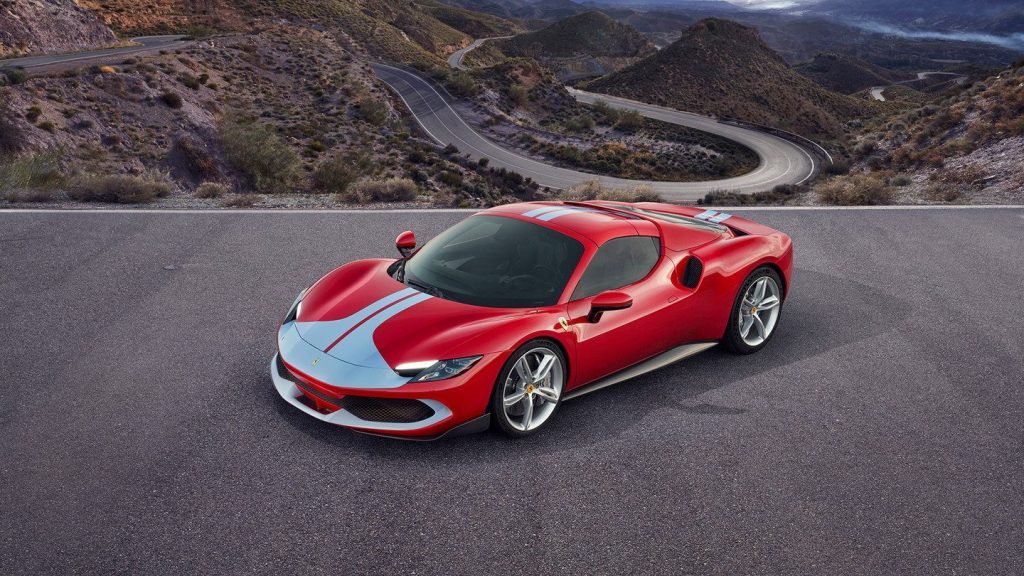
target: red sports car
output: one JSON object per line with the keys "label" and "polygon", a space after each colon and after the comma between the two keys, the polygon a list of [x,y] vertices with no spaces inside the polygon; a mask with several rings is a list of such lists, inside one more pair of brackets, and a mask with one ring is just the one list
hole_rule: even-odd
{"label": "red sports car", "polygon": [[537,202],[501,206],[472,215],[416,250],[413,233],[404,231],[396,241],[403,258],[353,261],[334,270],[298,295],[278,332],[278,351],[270,366],[274,384],[284,400],[319,420],[373,434],[420,439],[486,429],[492,424],[514,438],[534,433],[552,419],[562,402],[658,368],[719,344],[738,354],[752,353],[765,346],[776,330],[792,274],[792,245],[788,235],[728,213],[657,203]]}

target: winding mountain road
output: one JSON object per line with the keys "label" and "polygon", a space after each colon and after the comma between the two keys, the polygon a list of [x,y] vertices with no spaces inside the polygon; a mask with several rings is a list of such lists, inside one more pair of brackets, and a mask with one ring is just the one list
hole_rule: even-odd
{"label": "winding mountain road", "polygon": [[635,111],[646,117],[700,130],[730,139],[751,148],[760,158],[760,165],[750,173],[728,179],[694,182],[664,182],[632,180],[602,176],[550,165],[506,149],[483,136],[469,125],[450,104],[449,98],[417,73],[382,63],[373,63],[374,72],[399,95],[424,131],[441,145],[453,145],[474,159],[487,158],[491,166],[503,168],[519,173],[543,186],[556,189],[564,189],[593,179],[610,188],[630,188],[641,185],[647,185],[668,202],[691,202],[714,190],[727,190],[744,193],[769,190],[778,185],[803,183],[814,175],[818,167],[816,158],[803,148],[785,139],[766,133],[720,122],[711,118],[625,99],[570,89],[570,93],[579,101],[589,103],[601,100],[616,108]]}
{"label": "winding mountain road", "polygon": [[86,61],[125,56],[159,50],[173,49],[182,47],[190,43],[186,36],[178,35],[164,35],[160,36],[148,36],[132,38],[134,45],[62,54],[50,54],[31,56],[0,60],[0,68],[23,68],[28,69],[81,61]]}

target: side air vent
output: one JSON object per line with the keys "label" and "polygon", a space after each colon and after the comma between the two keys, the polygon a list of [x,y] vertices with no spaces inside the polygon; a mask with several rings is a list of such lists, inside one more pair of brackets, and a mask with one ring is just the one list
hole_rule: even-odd
{"label": "side air vent", "polygon": [[698,285],[703,271],[703,264],[699,259],[693,256],[690,256],[687,261],[682,277],[682,283],[685,287],[693,289]]}

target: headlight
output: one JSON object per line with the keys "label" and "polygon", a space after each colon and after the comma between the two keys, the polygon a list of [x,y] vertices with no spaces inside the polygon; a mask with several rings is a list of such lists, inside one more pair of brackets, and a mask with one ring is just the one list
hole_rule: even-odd
{"label": "headlight", "polygon": [[302,300],[309,290],[308,288],[301,291],[294,301],[282,323],[284,324],[296,320],[300,312]]}
{"label": "headlight", "polygon": [[456,376],[466,371],[482,358],[482,356],[469,357],[432,362],[424,368],[425,362],[416,362],[399,365],[395,370],[401,375],[419,374],[410,382],[425,382],[443,380]]}

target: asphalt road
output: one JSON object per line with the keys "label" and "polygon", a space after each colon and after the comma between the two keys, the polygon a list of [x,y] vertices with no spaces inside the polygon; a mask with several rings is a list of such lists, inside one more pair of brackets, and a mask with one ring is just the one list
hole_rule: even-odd
{"label": "asphalt road", "polygon": [[169,50],[185,46],[190,41],[184,40],[185,36],[177,35],[166,35],[162,36],[149,36],[132,38],[131,41],[137,45],[71,53],[42,55],[0,60],[0,68],[17,67],[28,69],[80,61],[102,60],[114,57],[121,57],[163,49]]}
{"label": "asphalt road", "polygon": [[715,190],[729,190],[744,192],[768,190],[779,184],[794,184],[806,181],[816,170],[815,158],[804,149],[787,140],[765,133],[719,122],[713,119],[629,100],[577,91],[571,91],[577,99],[588,103],[598,99],[604,100],[614,107],[635,110],[648,117],[708,132],[734,140],[754,150],[761,159],[759,166],[749,174],[727,179],[698,182],[648,182],[600,176],[554,166],[521,155],[500,146],[480,134],[467,124],[449,104],[445,96],[419,75],[403,69],[377,63],[373,67],[377,75],[398,93],[425,132],[436,141],[444,145],[452,144],[472,158],[488,158],[491,166],[509,169],[532,179],[542,186],[563,189],[590,180],[598,180],[605,186],[613,188],[631,188],[641,184],[649,186],[666,200],[673,202],[692,202]]}
{"label": "asphalt road", "polygon": [[448,63],[451,68],[460,69],[464,70],[465,68],[462,64],[463,59],[467,53],[479,47],[486,42],[490,40],[495,40],[500,39],[511,38],[514,36],[501,36],[499,37],[493,37],[477,39],[469,45],[452,53],[448,58]]}
{"label": "asphalt road", "polygon": [[753,216],[792,235],[796,245],[796,282],[773,343],[755,356],[737,357],[713,350],[685,362],[566,404],[544,434],[519,442],[488,433],[423,445],[362,436],[309,419],[276,396],[267,371],[277,325],[295,294],[330,268],[349,259],[392,255],[395,234],[409,227],[426,239],[466,215],[462,213],[0,213],[0,574],[96,573],[208,573],[625,574],[1024,574],[1024,359],[1019,305],[1024,284],[1024,209],[758,211]]}

